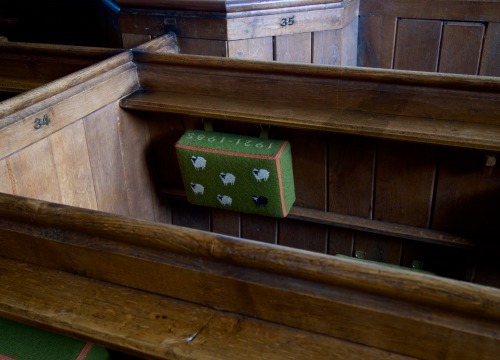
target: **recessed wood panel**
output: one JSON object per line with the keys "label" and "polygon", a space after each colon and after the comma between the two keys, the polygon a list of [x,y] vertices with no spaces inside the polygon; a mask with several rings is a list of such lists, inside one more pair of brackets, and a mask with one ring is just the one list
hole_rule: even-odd
{"label": "recessed wood panel", "polygon": [[120,147],[123,160],[129,211],[129,216],[152,221],[156,219],[155,210],[160,210],[155,207],[154,200],[157,196],[154,192],[152,184],[152,175],[148,168],[147,159],[148,146],[150,141],[147,123],[141,117],[134,113],[128,113],[119,109],[118,104],[115,104],[118,118],[119,116],[119,133]]}
{"label": "recessed wood panel", "polygon": [[5,160],[0,160],[0,192],[5,193],[12,194],[13,192],[12,184],[9,173],[6,160],[4,159]]}
{"label": "recessed wood panel", "polygon": [[490,22],[487,26],[483,49],[482,54],[482,59],[480,69],[480,75],[495,76],[500,76],[500,22]]}
{"label": "recessed wood panel", "polygon": [[306,63],[311,63],[311,33],[301,33],[297,34],[275,36],[275,60],[281,62]]}
{"label": "recessed wood panel", "polygon": [[394,16],[381,16],[367,15],[365,16],[360,16],[359,23],[358,54],[358,58],[357,62],[358,66],[366,67],[385,68],[389,69],[392,68],[394,52],[394,45],[396,30],[397,18]]}
{"label": "recessed wood panel", "polygon": [[56,167],[57,175],[60,187],[62,203],[74,206],[92,209],[97,209],[97,205],[89,157],[83,121],[79,121],[55,133],[49,137],[51,147]]}
{"label": "recessed wood panel", "polygon": [[[278,138],[288,140],[291,145],[292,159],[296,199],[294,206],[316,209],[325,211],[327,207],[327,181],[328,163],[327,144],[326,135],[318,132],[305,131],[286,129],[277,129],[276,134]],[[327,232],[327,226],[312,224],[305,225],[292,220],[284,219],[280,220],[278,244],[283,245],[326,252]]]}
{"label": "recessed wood panel", "polygon": [[500,235],[499,221],[500,217],[500,181],[489,172],[493,169],[486,165],[486,153],[479,151],[451,149],[440,149],[439,164],[436,188],[435,201],[432,223],[433,228],[467,236],[472,236],[475,241],[496,241]]}
{"label": "recessed wood panel", "polygon": [[435,149],[431,147],[405,143],[391,142],[379,142],[377,148],[374,208],[374,219],[384,221],[423,227],[428,227],[429,223],[435,173]]}
{"label": "recessed wood panel", "polygon": [[372,139],[338,135],[330,135],[329,140],[329,211],[335,212],[367,218],[372,218],[375,154],[375,144]]}
{"label": "recessed wood panel", "polygon": [[262,216],[258,215],[248,214],[241,214],[241,237],[244,238],[268,243],[277,244],[277,221],[275,218]]}
{"label": "recessed wood panel", "polygon": [[98,209],[115,214],[129,215],[127,194],[127,190],[119,138],[119,130],[117,122],[117,116],[115,104],[111,104],[90,115],[85,118],[84,122],[90,161],[94,182]]}
{"label": "recessed wood panel", "polygon": [[370,233],[356,232],[354,234],[354,248],[353,255],[358,256],[363,259],[375,261],[383,263],[387,263],[399,265],[401,260],[402,242],[400,239]]}
{"label": "recessed wood panel", "polygon": [[227,56],[227,41],[219,40],[214,40],[191,38],[186,38],[178,37],[177,40],[178,40],[179,50],[181,54],[189,54],[210,56],[225,57]]}
{"label": "recessed wood panel", "polygon": [[443,29],[442,41],[439,64],[439,72],[465,74],[474,75],[478,73],[484,33],[484,25],[480,23],[465,23],[445,22]]}
{"label": "recessed wood panel", "polygon": [[11,173],[15,194],[31,198],[53,202],[60,203],[62,199],[55,165],[51,147],[48,139],[43,139],[16,153],[7,159],[8,166],[11,170]]}
{"label": "recessed wood panel", "polygon": [[270,61],[274,60],[273,59],[273,39],[270,35],[269,37],[256,38],[252,39],[237,40],[233,41],[228,41],[228,57],[234,58],[247,59]]}
{"label": "recessed wood panel", "polygon": [[441,35],[442,21],[407,19],[399,19],[397,26],[397,31],[395,44],[394,69],[425,71],[436,72],[438,65],[438,59],[441,40]]}

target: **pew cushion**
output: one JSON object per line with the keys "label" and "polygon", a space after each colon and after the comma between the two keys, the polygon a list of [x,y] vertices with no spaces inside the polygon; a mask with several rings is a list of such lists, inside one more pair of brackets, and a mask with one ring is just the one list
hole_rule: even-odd
{"label": "pew cushion", "polygon": [[109,354],[105,348],[83,341],[60,335],[6,319],[0,318],[0,359],[31,360],[84,360],[100,360],[109,359]]}
{"label": "pew cushion", "polygon": [[188,130],[176,144],[176,148],[180,167],[187,195],[188,201],[194,204],[277,217],[286,217],[295,199],[291,152],[291,147],[288,141],[282,140],[266,139],[211,131],[193,130]]}

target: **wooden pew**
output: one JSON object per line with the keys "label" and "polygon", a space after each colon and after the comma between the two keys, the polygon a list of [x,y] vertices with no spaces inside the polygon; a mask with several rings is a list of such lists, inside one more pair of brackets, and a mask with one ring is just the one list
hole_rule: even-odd
{"label": "wooden pew", "polygon": [[[380,357],[435,357],[496,358],[500,347],[499,290],[462,280],[498,286],[498,269],[491,260],[496,257],[498,176],[494,160],[500,146],[500,130],[497,117],[500,83],[496,78],[259,62],[197,56],[151,53],[147,48],[123,52],[107,60],[0,104],[0,193],[0,239],[1,273],[0,316],[42,326],[140,356],[159,358],[233,358],[247,353],[247,358],[295,358],[308,354],[311,358]],[[291,140],[298,199],[288,219],[275,219],[187,205],[173,146],[185,129],[203,127],[198,117],[211,118],[216,129],[243,134],[257,133],[261,124],[270,125],[272,136]],[[337,256],[337,253],[398,265],[394,267]],[[47,115],[51,123],[35,129],[35,121]],[[413,267],[436,274],[417,272]]]}
{"label": "wooden pew", "polygon": [[35,88],[87,67],[117,54],[124,50],[103,48],[46,44],[0,41],[0,99],[4,99]]}

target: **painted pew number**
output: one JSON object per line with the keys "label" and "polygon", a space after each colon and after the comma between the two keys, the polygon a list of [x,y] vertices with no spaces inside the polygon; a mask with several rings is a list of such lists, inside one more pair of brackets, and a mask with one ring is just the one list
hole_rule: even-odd
{"label": "painted pew number", "polygon": [[286,18],[282,18],[280,24],[282,27],[286,26],[290,26],[294,24],[295,22],[294,16],[293,16]]}

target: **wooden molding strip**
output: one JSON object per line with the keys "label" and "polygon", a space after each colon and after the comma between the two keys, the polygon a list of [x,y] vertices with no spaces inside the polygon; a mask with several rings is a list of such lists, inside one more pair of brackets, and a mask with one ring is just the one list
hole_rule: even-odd
{"label": "wooden molding strip", "polygon": [[[355,354],[364,358],[376,357],[381,358],[402,359],[406,357],[339,339],[228,312],[215,310],[207,307],[100,281],[17,261],[0,258],[0,316],[9,318],[64,334],[92,341],[111,348],[141,357],[160,359],[201,359],[214,358],[231,360],[245,354],[245,359],[268,359],[272,360],[304,358],[313,359],[345,359]],[[273,341],[268,340],[271,333]]]}
{"label": "wooden molding strip", "polygon": [[[293,206],[290,211],[287,217],[293,219],[314,223],[345,228],[353,230],[389,236],[421,242],[425,242],[454,247],[463,248],[478,248],[479,244],[471,240],[445,232],[412,226],[366,219],[360,217]],[[187,198],[184,190],[164,188],[159,191],[161,195],[171,199],[186,201]]]}
{"label": "wooden molding strip", "polygon": [[370,113],[361,111],[341,110],[332,107],[297,105],[292,102],[287,103],[226,97],[191,94],[162,91],[140,91],[120,100],[120,106],[125,109],[158,112],[176,113],[220,119],[287,127],[335,132],[422,143],[452,146],[496,151],[500,151],[500,125],[475,123],[384,114]]}
{"label": "wooden molding strip", "polygon": [[[483,359],[495,359],[500,347],[500,290],[374,264],[224,236],[171,225],[161,225],[120,216],[0,194],[0,256],[83,275],[87,277],[245,315],[406,355],[424,358],[429,354],[447,353],[473,358],[480,346]],[[15,294],[18,290],[13,286],[7,286]],[[413,346],[415,341],[426,346]]]}

